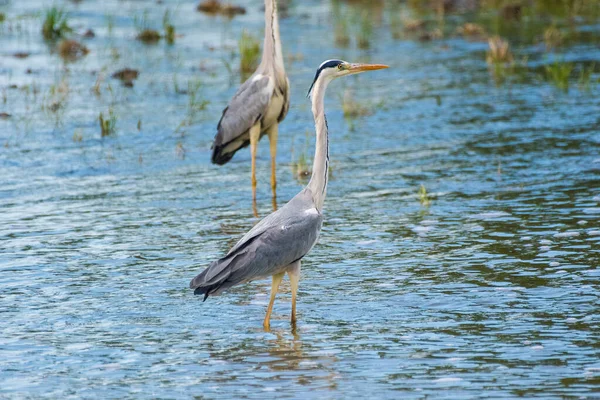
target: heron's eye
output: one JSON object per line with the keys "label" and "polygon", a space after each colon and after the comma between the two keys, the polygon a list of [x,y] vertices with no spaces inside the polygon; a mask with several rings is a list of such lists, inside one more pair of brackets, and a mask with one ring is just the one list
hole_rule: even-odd
{"label": "heron's eye", "polygon": [[338,64],[338,69],[341,70],[342,70],[343,66],[343,64]]}

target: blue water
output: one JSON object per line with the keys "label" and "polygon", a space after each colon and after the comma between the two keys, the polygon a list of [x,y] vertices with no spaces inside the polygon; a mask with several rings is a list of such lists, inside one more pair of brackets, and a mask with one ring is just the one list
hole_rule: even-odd
{"label": "blue water", "polygon": [[[539,45],[515,44],[514,52],[529,59],[528,68],[499,83],[485,64],[486,42],[469,41],[450,33],[442,40],[422,42],[407,34],[396,41],[390,32],[392,6],[374,7],[371,49],[357,49],[353,32],[349,48],[335,47],[330,2],[292,2],[281,27],[293,95],[289,115],[280,127],[278,163],[278,202],[282,205],[307,183],[294,172],[301,155],[311,162],[314,137],[307,91],[317,66],[327,58],[388,63],[391,69],[338,80],[330,85],[326,104],[330,131],[332,171],[325,207],[325,222],[319,243],[303,261],[296,330],[290,327],[290,288],[286,281],[276,301],[270,333],[261,328],[271,281],[252,282],[204,303],[187,288],[189,280],[236,242],[257,220],[252,213],[248,151],[241,151],[223,168],[210,164],[210,147],[220,113],[239,83],[237,41],[243,27],[260,37],[263,27],[261,2],[239,1],[249,12],[231,21],[194,12],[196,2],[93,1],[65,4],[76,34],[92,27],[97,37],[83,40],[91,52],[78,62],[64,63],[39,34],[43,11],[51,2],[0,2],[7,19],[0,27],[0,112],[11,114],[0,121],[0,398],[346,398],[368,394],[382,398],[595,398],[600,381],[598,287],[600,276],[600,123],[597,72],[586,89],[573,82],[567,93],[543,79],[543,67],[554,58]],[[168,7],[179,35],[174,44],[144,45],[135,40],[135,22],[147,12],[147,23],[160,30],[163,13]],[[599,59],[597,25],[580,22],[579,30],[594,33],[593,38],[562,48],[563,59],[578,63]],[[258,211],[262,217],[271,211],[269,151],[265,141],[258,148]],[[97,114],[112,111],[117,116],[116,134],[101,139]],[[109,75],[123,66],[141,70],[131,89]],[[352,98],[369,112],[359,118],[344,118],[342,98]],[[204,110],[190,106],[189,88],[200,84],[196,99],[209,101]],[[340,5],[351,21],[361,6]],[[468,21],[468,14],[448,15],[449,21]],[[25,60],[12,57],[16,51],[31,53]],[[428,195],[418,195],[422,184]]]}

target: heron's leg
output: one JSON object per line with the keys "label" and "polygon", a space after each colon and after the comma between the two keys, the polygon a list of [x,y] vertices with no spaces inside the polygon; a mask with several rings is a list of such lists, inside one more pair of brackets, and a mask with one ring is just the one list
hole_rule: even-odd
{"label": "heron's leg", "polygon": [[272,276],[272,285],[270,299],[265,318],[263,324],[264,330],[270,330],[270,318],[275,298],[280,284],[284,276],[285,272],[281,272]]}
{"label": "heron's leg", "polygon": [[292,302],[291,321],[292,325],[296,323],[296,297],[299,284],[301,267],[301,261],[299,260],[290,265],[287,271],[290,280],[290,284],[292,292]]}
{"label": "heron's leg", "polygon": [[[276,188],[277,184],[276,179],[276,157],[277,151],[278,129],[278,123],[275,123],[269,128],[268,133],[270,145],[271,165],[271,186],[273,194],[273,198],[277,197],[276,196]],[[276,209],[276,204],[274,201],[274,206]]]}
{"label": "heron's leg", "polygon": [[255,123],[250,129],[249,134],[251,150],[251,179],[253,196],[253,200],[256,200],[256,158],[257,146],[260,136],[260,122]]}

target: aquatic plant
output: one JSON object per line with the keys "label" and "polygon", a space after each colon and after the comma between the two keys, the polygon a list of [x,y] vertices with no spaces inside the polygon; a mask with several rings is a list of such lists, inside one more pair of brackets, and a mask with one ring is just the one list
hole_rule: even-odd
{"label": "aquatic plant", "polygon": [[170,14],[169,10],[166,10],[163,17],[163,25],[164,35],[165,39],[168,44],[174,44],[175,41],[175,37],[176,33],[174,25],[172,23]]}
{"label": "aquatic plant", "polygon": [[371,17],[367,11],[364,11],[360,17],[359,31],[357,33],[356,39],[358,48],[363,49],[367,49],[370,47],[373,31],[373,23]]}
{"label": "aquatic plant", "polygon": [[512,72],[514,64],[514,60],[508,41],[507,41],[496,35],[488,39],[489,49],[486,56],[486,61],[491,69],[494,77],[498,83],[503,81],[507,75]]}
{"label": "aquatic plant", "polygon": [[340,5],[339,1],[333,1],[331,11],[333,16],[334,24],[334,40],[336,45],[340,47],[346,47],[350,44],[349,27],[349,23],[348,19],[347,14],[343,13],[342,8]]}
{"label": "aquatic plant", "polygon": [[310,141],[310,137],[311,133],[307,130],[305,133],[305,137],[304,146],[302,151],[295,160],[294,153],[294,149],[293,144],[291,149],[292,161],[291,167],[292,169],[292,174],[297,178],[301,179],[305,179],[309,177],[312,172],[310,166],[307,161],[308,145]]}
{"label": "aquatic plant", "polygon": [[354,99],[350,90],[345,90],[342,97],[342,108],[344,117],[351,119],[363,116],[370,115],[372,112],[370,108],[363,105]]}
{"label": "aquatic plant", "polygon": [[83,138],[83,136],[81,132],[82,131],[78,129],[74,131],[73,136],[72,138],[74,142],[81,142]]}
{"label": "aquatic plant", "polygon": [[563,35],[559,29],[557,29],[555,25],[553,25],[545,29],[544,34],[544,42],[547,50],[549,51],[561,45],[563,40]]}
{"label": "aquatic plant", "polygon": [[104,137],[112,135],[116,132],[116,128],[117,118],[111,106],[108,111],[108,117],[109,118],[105,119],[103,114],[101,111],[98,118],[101,130],[101,137]]}
{"label": "aquatic plant", "polygon": [[0,24],[1,24],[6,20],[6,16],[5,14],[0,12]]}
{"label": "aquatic plant", "polygon": [[72,31],[68,24],[67,14],[61,9],[56,7],[53,7],[45,11],[45,16],[44,21],[42,27],[42,34],[45,39],[50,40],[59,38],[63,37],[68,33]]}
{"label": "aquatic plant", "polygon": [[176,155],[183,160],[184,159],[185,159],[186,154],[186,150],[182,142],[178,142],[176,146]]}
{"label": "aquatic plant", "polygon": [[157,42],[161,39],[161,36],[159,32],[153,29],[145,29],[141,31],[140,31],[136,37],[139,40],[147,44],[153,44]]}
{"label": "aquatic plant", "polygon": [[591,76],[595,69],[595,63],[593,63],[587,68],[583,65],[579,72],[578,83],[578,87],[582,90],[589,91],[591,87]]}
{"label": "aquatic plant", "polygon": [[161,37],[160,33],[156,30],[150,27],[148,21],[148,14],[146,10],[141,17],[135,16],[134,19],[134,24],[138,33],[135,38],[145,43],[148,44],[154,44],[159,41]]}
{"label": "aquatic plant", "polygon": [[80,43],[75,40],[70,39],[66,39],[61,41],[58,47],[58,53],[63,59],[73,61],[86,55],[89,53],[89,49],[84,45]]}
{"label": "aquatic plant", "polygon": [[209,100],[201,100],[199,97],[199,91],[203,83],[199,80],[189,80],[188,83],[188,87],[187,91],[188,95],[188,122],[191,123],[195,117],[198,112],[204,110],[209,103]]}
{"label": "aquatic plant", "polygon": [[244,29],[239,40],[238,45],[239,50],[240,54],[240,70],[242,74],[246,74],[251,73],[255,70],[258,65],[258,61],[260,54],[260,44],[258,40]]}
{"label": "aquatic plant", "polygon": [[476,39],[482,38],[486,36],[486,31],[480,24],[468,22],[457,28],[457,33],[465,37]]}
{"label": "aquatic plant", "polygon": [[429,196],[425,187],[423,184],[421,184],[418,191],[419,200],[421,205],[425,207],[429,207],[431,202],[429,198]]}
{"label": "aquatic plant", "polygon": [[205,0],[197,5],[197,11],[203,12],[212,15],[220,14],[231,18],[239,14],[245,14],[247,10],[243,7],[231,4],[221,4],[221,2],[217,0]]}
{"label": "aquatic plant", "polygon": [[569,78],[574,67],[572,63],[568,63],[555,60],[552,64],[544,66],[544,69],[546,74],[546,78],[555,86],[560,89],[566,92],[569,88]]}

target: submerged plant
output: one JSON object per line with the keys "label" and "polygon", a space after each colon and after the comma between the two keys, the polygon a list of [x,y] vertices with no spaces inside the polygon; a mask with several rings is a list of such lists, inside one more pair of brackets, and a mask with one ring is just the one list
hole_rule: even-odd
{"label": "submerged plant", "polygon": [[364,116],[370,115],[372,112],[370,108],[361,104],[355,100],[350,90],[345,90],[342,99],[342,108],[344,117],[351,119]]}
{"label": "submerged plant", "polygon": [[101,137],[104,137],[112,135],[116,132],[116,126],[117,118],[114,113],[112,108],[109,108],[108,113],[108,118],[105,119],[103,114],[101,111],[98,117],[101,130]]}
{"label": "submerged plant", "polygon": [[294,160],[294,149],[293,146],[291,150],[292,156],[292,172],[295,177],[302,179],[309,177],[311,174],[311,170],[307,160],[308,147],[310,136],[310,131],[307,130],[305,134],[305,139],[303,151],[299,154],[298,158]]}
{"label": "submerged plant", "polygon": [[595,68],[595,63],[594,63],[588,68],[587,69],[584,65],[581,69],[579,74],[578,83],[580,90],[586,90],[586,91],[590,90],[590,85],[592,73],[594,72]]}
{"label": "submerged plant", "polygon": [[199,97],[199,91],[203,83],[199,80],[189,80],[188,83],[188,91],[187,89],[188,97],[188,123],[191,123],[198,111],[203,111],[210,102],[207,100],[201,100]]}
{"label": "submerged plant", "polygon": [[66,39],[61,41],[58,47],[58,53],[63,59],[73,61],[84,56],[88,54],[89,52],[88,48],[84,45],[74,40],[70,39]]}
{"label": "submerged plant", "polygon": [[546,48],[549,51],[561,45],[563,40],[563,35],[560,30],[556,28],[557,27],[553,25],[549,27],[544,31],[544,40]]}
{"label": "submerged plant", "polygon": [[68,24],[67,15],[61,8],[53,7],[45,11],[45,16],[44,21],[42,27],[42,34],[45,39],[50,40],[59,38],[63,37],[68,33],[72,31]]}
{"label": "submerged plant", "polygon": [[554,63],[545,66],[546,77],[553,85],[562,90],[566,92],[569,88],[569,78],[574,67],[572,63],[567,63],[556,60]]}
{"label": "submerged plant", "polygon": [[357,46],[362,49],[367,49],[370,47],[373,30],[373,23],[371,17],[367,11],[366,11],[361,14],[360,21],[360,29],[357,34],[356,38],[357,42]]}
{"label": "submerged plant", "polygon": [[429,196],[425,187],[423,184],[421,184],[418,192],[420,204],[425,207],[429,207],[431,202],[429,198]]}
{"label": "submerged plant", "polygon": [[157,30],[150,28],[148,22],[147,11],[143,13],[142,17],[134,17],[134,24],[138,33],[136,36],[137,39],[147,44],[153,44],[157,42],[162,38],[160,34]]}
{"label": "submerged plant", "polygon": [[240,55],[240,71],[244,74],[252,73],[256,68],[258,64],[258,60],[260,55],[260,45],[259,41],[245,30],[242,33],[242,34],[238,44]]}
{"label": "submerged plant", "polygon": [[514,59],[508,42],[499,36],[494,36],[488,39],[489,49],[486,56],[486,60],[492,72],[495,79],[499,82],[503,81],[506,76],[511,72],[514,65]]}
{"label": "submerged plant", "polygon": [[175,28],[171,21],[170,13],[167,9],[163,17],[163,27],[165,40],[166,40],[168,44],[174,44],[175,40]]}

